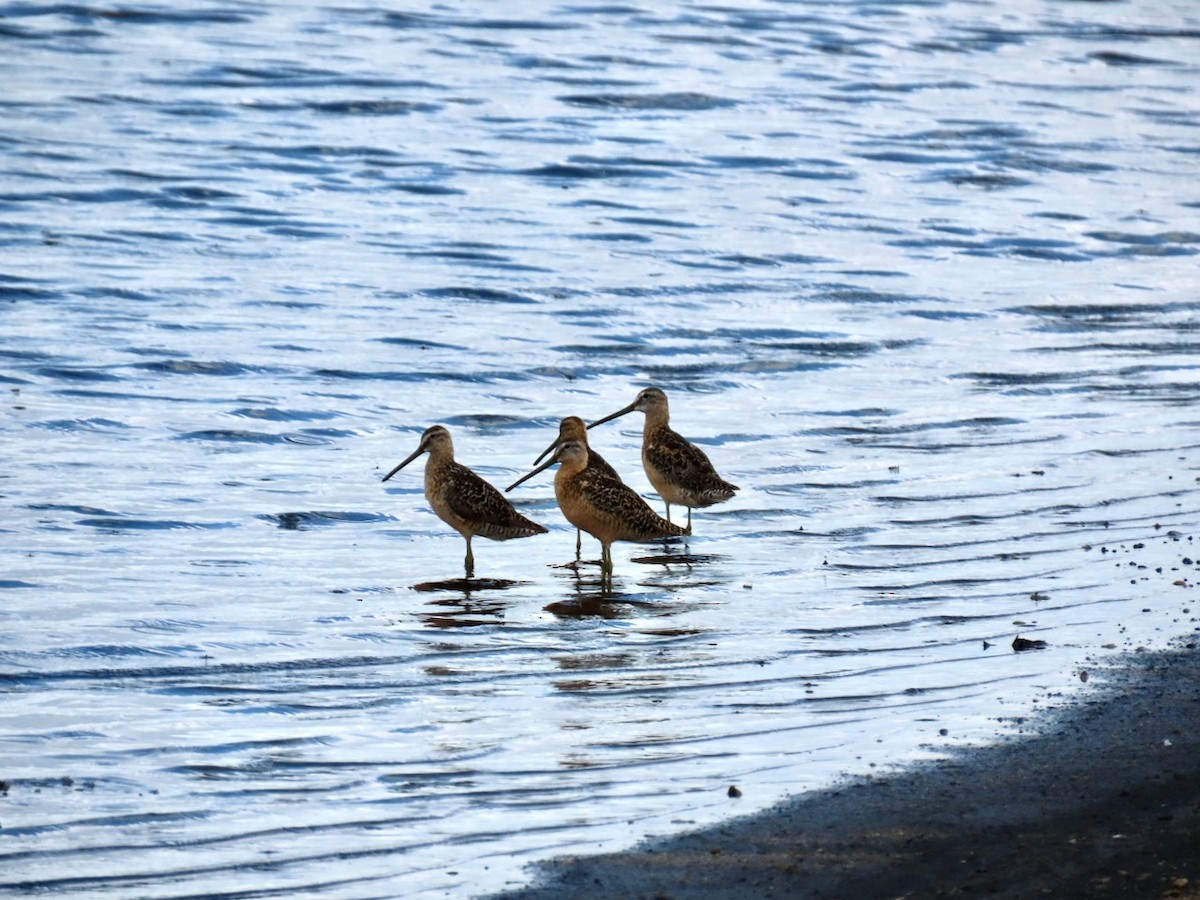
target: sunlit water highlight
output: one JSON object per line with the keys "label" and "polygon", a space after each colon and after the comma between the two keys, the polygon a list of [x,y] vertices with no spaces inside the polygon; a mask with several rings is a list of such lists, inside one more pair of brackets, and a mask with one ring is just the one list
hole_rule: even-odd
{"label": "sunlit water highlight", "polygon": [[[5,388],[0,559],[0,888],[91,897],[473,895],[520,882],[524,864],[558,853],[597,850],[763,807],[784,795],[991,739],[1065,696],[1115,654],[1196,631],[1200,202],[1196,187],[1200,15],[1191,3],[839,3],[652,6],[494,3],[420,10],[293,3],[116,6],[1,4],[0,379]],[[698,442],[741,491],[731,502],[696,513],[693,538],[617,549],[613,591],[601,592],[593,541],[580,567],[546,473],[511,495],[550,535],[503,544],[476,541],[477,582],[461,583],[463,542],[428,510],[417,465],[379,483],[435,421],[451,428],[460,460],[502,487],[527,470],[568,413],[591,420],[624,406],[647,383],[668,391],[676,429]],[[593,443],[658,508],[638,461],[640,423],[633,416],[594,430]],[[1013,653],[1017,634],[1049,643],[1043,651]]]}

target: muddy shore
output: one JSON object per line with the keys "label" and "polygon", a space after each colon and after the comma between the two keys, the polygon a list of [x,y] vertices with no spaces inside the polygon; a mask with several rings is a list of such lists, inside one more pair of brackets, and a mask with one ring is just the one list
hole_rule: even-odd
{"label": "muddy shore", "polygon": [[588,857],[566,857],[538,866],[534,885],[500,895],[507,900],[544,900],[571,897],[667,900],[671,898],[939,898],[943,897],[1200,898],[1200,643],[1193,635],[1168,652],[1131,653],[1122,665],[1097,673],[1081,695],[1061,709],[994,746],[965,750],[903,772],[851,781],[823,791],[802,795],[767,811],[702,831],[647,843],[628,852]]}

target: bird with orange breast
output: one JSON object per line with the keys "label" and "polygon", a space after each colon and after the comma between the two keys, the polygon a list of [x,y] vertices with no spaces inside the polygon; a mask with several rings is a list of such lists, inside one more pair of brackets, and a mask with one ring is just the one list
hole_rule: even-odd
{"label": "bird with orange breast", "polygon": [[577,440],[568,440],[557,444],[550,459],[509,486],[510,490],[542,471],[557,463],[560,467],[555,477],[555,495],[561,510],[569,522],[597,539],[602,546],[601,569],[602,582],[611,582],[613,566],[611,548],[615,541],[645,541],[659,538],[685,535],[685,530],[657,515],[635,491],[613,476],[588,465],[589,453],[585,442]]}
{"label": "bird with orange breast", "polygon": [[[587,428],[583,419],[577,416],[566,416],[560,422],[558,437],[533,461],[535,466],[566,441],[575,440],[583,443],[588,452],[587,469],[596,470],[617,481],[623,481],[615,470],[598,452],[591,447],[587,437]],[[581,536],[582,530],[577,528],[576,559],[580,559],[581,549]]]}

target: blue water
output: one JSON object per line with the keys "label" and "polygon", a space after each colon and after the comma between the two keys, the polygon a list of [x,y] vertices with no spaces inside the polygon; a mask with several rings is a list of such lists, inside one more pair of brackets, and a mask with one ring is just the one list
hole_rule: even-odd
{"label": "blue water", "polygon": [[[401,8],[268,2],[106,6],[0,3],[0,379],[5,395],[0,460],[0,889],[81,897],[468,897],[522,882],[530,861],[607,848],[761,808],[786,795],[993,739],[1073,694],[1121,653],[1196,632],[1200,510],[1200,179],[1200,11],[1192,2],[763,2],[734,6],[494,3]],[[565,414],[599,419],[652,383],[669,393],[675,428],[701,445],[740,494],[696,515],[689,541],[616,546],[613,590],[602,590],[592,541],[580,566],[546,474],[511,495],[549,535],[475,546],[477,583],[462,585],[463,542],[428,509],[417,464],[380,483],[434,422],[452,430],[459,459],[502,487],[529,469]],[[594,430],[594,445],[658,508],[639,463],[639,414]],[[1041,652],[1012,652],[1016,635],[1048,641]]]}

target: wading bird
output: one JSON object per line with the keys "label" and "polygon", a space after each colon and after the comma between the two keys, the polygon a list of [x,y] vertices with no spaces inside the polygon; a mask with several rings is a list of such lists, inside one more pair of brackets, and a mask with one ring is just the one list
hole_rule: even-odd
{"label": "wading bird", "polygon": [[602,582],[611,582],[612,568],[611,544],[616,541],[643,541],[686,534],[685,530],[658,516],[636,492],[616,478],[588,466],[588,452],[585,442],[569,440],[559,444],[550,459],[509,486],[508,491],[556,463],[560,466],[555,478],[555,495],[561,510],[569,522],[597,539],[602,545],[601,572]]}
{"label": "wading bird", "polygon": [[648,479],[665,502],[668,521],[671,504],[685,505],[688,510],[687,533],[691,534],[691,510],[706,507],[729,500],[739,488],[721,478],[704,452],[670,428],[668,400],[662,389],[652,387],[641,390],[633,403],[588,425],[589,429],[634,411],[645,412],[642,452],[643,465]]}
{"label": "wading bird", "polygon": [[[596,452],[591,447],[587,439],[587,428],[582,418],[575,416],[569,416],[561,419],[558,437],[534,461],[535,466],[562,444],[571,440],[582,442],[588,452],[587,468],[601,473],[619,482],[623,481],[613,468]],[[577,528],[576,560],[581,557],[581,529]]]}
{"label": "wading bird", "polygon": [[455,461],[453,445],[449,431],[444,426],[435,425],[425,431],[416,450],[383,478],[385,482],[423,453],[429,453],[424,475],[425,496],[437,516],[461,534],[466,542],[465,573],[467,579],[474,577],[473,536],[478,535],[497,541],[528,537],[547,532],[546,528],[520,514],[498,490],[467,467]]}

